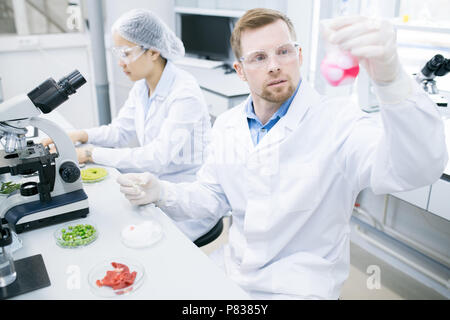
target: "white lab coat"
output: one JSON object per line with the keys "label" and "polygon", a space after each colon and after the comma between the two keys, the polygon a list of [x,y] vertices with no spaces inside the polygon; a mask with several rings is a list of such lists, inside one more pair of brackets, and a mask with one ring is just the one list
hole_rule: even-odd
{"label": "white lab coat", "polygon": [[231,209],[233,222],[229,231],[229,243],[211,255],[224,269],[226,273],[254,298],[285,299],[319,298],[338,299],[341,287],[349,275],[350,219],[357,195],[363,189],[369,187],[377,194],[408,190],[431,184],[440,178],[448,158],[445,143],[443,122],[435,105],[415,82],[412,95],[400,104],[382,105],[380,114],[366,114],[347,99],[337,98],[330,99],[319,95],[307,82],[303,81],[288,111],[255,147],[252,142],[245,114],[245,102],[218,117],[214,125],[209,157],[198,173],[196,182],[176,184],[164,182],[166,202],[162,209],[174,219],[183,219],[190,216],[220,216]]}
{"label": "white lab coat", "polygon": [[[93,161],[98,164],[114,167],[123,172],[142,172],[149,171],[161,179],[175,182],[195,180],[195,175],[203,162],[205,148],[210,140],[211,127],[209,113],[201,90],[193,76],[175,66],[172,62],[168,61],[154,93],[149,99],[145,78],[136,82],[130,92],[127,100],[112,123],[95,128],[87,129],[89,143],[96,145],[92,154]],[[202,220],[191,220],[177,223],[191,240],[195,240],[213,227],[216,221],[212,217]],[[137,139],[139,147],[127,147]]]}

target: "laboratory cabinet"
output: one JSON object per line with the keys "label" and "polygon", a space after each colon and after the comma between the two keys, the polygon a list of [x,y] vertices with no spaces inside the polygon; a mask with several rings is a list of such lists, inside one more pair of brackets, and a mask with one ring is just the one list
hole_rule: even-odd
{"label": "laboratory cabinet", "polygon": [[412,204],[422,209],[426,210],[427,208],[430,191],[431,187],[430,186],[426,186],[426,187],[419,188],[414,190],[404,192],[392,193],[393,196],[400,199]]}
{"label": "laboratory cabinet", "polygon": [[241,95],[233,97],[229,97],[207,90],[202,89],[208,107],[209,113],[216,118],[222,113],[231,108],[237,105],[246,99],[248,95]]}
{"label": "laboratory cabinet", "polygon": [[450,177],[447,175],[443,175],[441,179],[440,179],[430,186],[428,186],[409,191],[404,192],[392,193],[393,196],[434,214],[444,218],[450,221]]}
{"label": "laboratory cabinet", "polygon": [[433,184],[431,187],[429,202],[427,210],[432,213],[440,216],[450,221],[450,178],[446,177],[442,178]]}

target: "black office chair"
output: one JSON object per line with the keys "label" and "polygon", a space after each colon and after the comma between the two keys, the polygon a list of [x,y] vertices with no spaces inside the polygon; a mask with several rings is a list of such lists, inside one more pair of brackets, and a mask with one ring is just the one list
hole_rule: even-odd
{"label": "black office chair", "polygon": [[[194,244],[200,247],[204,246],[210,243],[219,237],[223,230],[223,217],[221,217],[214,227],[208,232],[204,235],[194,241]],[[211,126],[213,125],[216,119],[216,117],[210,114]]]}
{"label": "black office chair", "polygon": [[210,243],[219,237],[223,230],[223,217],[219,219],[219,220],[213,228],[204,235],[194,241],[194,244],[200,247],[204,246]]}

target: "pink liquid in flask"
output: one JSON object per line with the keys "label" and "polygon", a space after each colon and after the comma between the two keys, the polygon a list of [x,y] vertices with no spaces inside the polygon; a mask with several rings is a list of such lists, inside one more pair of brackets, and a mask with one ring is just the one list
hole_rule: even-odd
{"label": "pink liquid in flask", "polygon": [[330,85],[335,86],[344,85],[353,83],[359,72],[359,64],[358,60],[350,54],[350,53],[338,50],[333,50],[327,54],[321,64],[321,72],[324,77]]}

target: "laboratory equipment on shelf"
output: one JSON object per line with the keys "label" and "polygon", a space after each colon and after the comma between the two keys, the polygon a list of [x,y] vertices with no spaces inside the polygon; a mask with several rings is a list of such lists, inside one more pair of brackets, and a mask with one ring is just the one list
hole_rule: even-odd
{"label": "laboratory equipment on shelf", "polygon": [[445,59],[442,55],[438,54],[432,58],[428,61],[418,74],[414,74],[416,80],[429,95],[432,100],[440,107],[447,107],[448,103],[447,99],[439,94],[439,91],[436,85],[436,76],[443,76],[450,72],[450,59]]}

